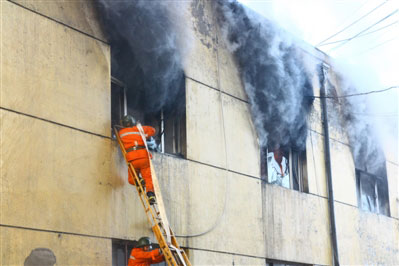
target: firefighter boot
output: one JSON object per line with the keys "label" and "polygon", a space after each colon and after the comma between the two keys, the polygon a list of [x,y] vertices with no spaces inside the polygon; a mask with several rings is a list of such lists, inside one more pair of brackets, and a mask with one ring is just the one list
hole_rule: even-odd
{"label": "firefighter boot", "polygon": [[150,204],[151,205],[155,204],[156,200],[155,195],[155,193],[151,191],[147,192],[147,194],[148,200]]}
{"label": "firefighter boot", "polygon": [[[138,177],[141,185],[144,190],[145,187],[145,181],[140,174],[139,176],[138,176]],[[140,194],[142,191],[139,185],[136,184],[139,191]]]}

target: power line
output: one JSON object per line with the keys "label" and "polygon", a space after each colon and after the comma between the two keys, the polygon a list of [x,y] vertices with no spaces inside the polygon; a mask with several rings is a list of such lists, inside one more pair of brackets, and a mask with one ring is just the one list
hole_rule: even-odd
{"label": "power line", "polygon": [[353,39],[357,37],[361,34],[365,32],[376,25],[387,19],[398,12],[397,8],[396,10],[391,13],[377,22],[368,27],[360,32],[354,36],[350,38],[343,43],[329,50],[329,52],[338,48],[342,46],[347,43]]}
{"label": "power line", "polygon": [[372,91],[367,92],[363,93],[351,94],[339,96],[308,96],[306,97],[319,98],[330,98],[335,99],[340,98],[344,98],[357,96],[361,96],[375,93],[379,93],[387,91],[395,88],[399,88],[399,86],[392,86],[390,87],[385,89]]}
{"label": "power line", "polygon": [[324,43],[325,41],[329,40],[334,37],[340,33],[344,31],[364,18],[382,6],[388,2],[389,1],[386,1],[384,2],[366,14],[360,18],[344,28],[338,32],[334,34],[326,39],[322,41],[318,44],[315,46],[317,47]]}
{"label": "power line", "polygon": [[377,45],[362,52],[356,55],[357,56],[361,55],[365,53],[375,49],[392,41],[398,38],[399,36],[399,35],[395,37],[384,42]]}
{"label": "power line", "polygon": [[[357,37],[362,37],[379,31],[391,26],[398,23],[398,21],[396,21],[390,24],[375,30],[370,32],[367,32],[356,37],[359,38]],[[344,39],[336,41],[323,44],[319,45],[321,46],[324,46],[332,44],[339,43],[345,41],[351,40],[351,38],[347,38],[349,39]]]}
{"label": "power line", "polygon": [[361,5],[358,9],[357,8],[355,12],[351,12],[351,14],[344,19],[342,23],[341,22],[337,28],[342,28],[340,27],[345,25],[352,20],[353,17],[355,17],[359,11],[371,1],[372,0],[368,0],[366,1],[365,1],[363,5]]}

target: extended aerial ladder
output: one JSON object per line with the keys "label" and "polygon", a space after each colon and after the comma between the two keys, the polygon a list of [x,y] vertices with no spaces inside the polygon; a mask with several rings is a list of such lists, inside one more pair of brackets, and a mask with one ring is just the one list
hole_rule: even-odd
{"label": "extended aerial ladder", "polygon": [[[136,184],[136,189],[145,211],[148,221],[151,226],[155,236],[163,253],[168,266],[175,266],[179,265],[188,266],[192,266],[185,251],[180,247],[172,230],[169,225],[163,203],[162,196],[151,159],[149,158],[153,183],[156,197],[156,204],[151,205],[146,194],[143,186],[140,181],[138,176],[132,164],[127,161],[126,155],[126,151],[119,135],[118,129],[114,127],[115,134],[121,150],[127,164],[129,173],[134,177]],[[137,127],[144,142],[149,155],[149,153],[143,128],[140,123],[138,123]]]}

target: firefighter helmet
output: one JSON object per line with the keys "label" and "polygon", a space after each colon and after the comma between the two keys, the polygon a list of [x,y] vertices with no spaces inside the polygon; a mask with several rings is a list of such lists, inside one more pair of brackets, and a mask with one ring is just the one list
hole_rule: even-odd
{"label": "firefighter helmet", "polygon": [[150,238],[148,237],[142,237],[138,240],[137,245],[136,247],[139,248],[147,246],[150,246],[151,244]]}
{"label": "firefighter helmet", "polygon": [[125,115],[122,119],[121,121],[122,125],[122,126],[127,127],[132,127],[136,125],[136,120],[130,115]]}

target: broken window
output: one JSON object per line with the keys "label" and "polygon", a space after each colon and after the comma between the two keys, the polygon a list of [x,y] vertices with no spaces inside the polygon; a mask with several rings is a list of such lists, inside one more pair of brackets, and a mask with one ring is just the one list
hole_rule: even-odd
{"label": "broken window", "polygon": [[389,216],[389,207],[388,190],[386,176],[383,177],[371,174],[362,170],[356,169],[356,174],[358,197],[358,205],[360,209],[367,211],[381,214]]}
{"label": "broken window", "polygon": [[113,127],[116,125],[120,125],[120,122],[123,116],[127,114],[127,106],[126,93],[126,89],[123,83],[115,78],[112,77],[111,80],[111,136],[115,137],[114,136]]}
{"label": "broken window", "polygon": [[288,147],[273,148],[269,147],[263,150],[261,156],[261,172],[262,178],[267,180],[268,183],[280,185],[280,186],[304,192],[308,192],[307,172],[306,165],[306,151]]}

